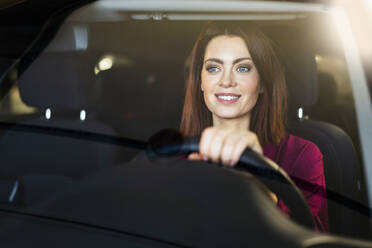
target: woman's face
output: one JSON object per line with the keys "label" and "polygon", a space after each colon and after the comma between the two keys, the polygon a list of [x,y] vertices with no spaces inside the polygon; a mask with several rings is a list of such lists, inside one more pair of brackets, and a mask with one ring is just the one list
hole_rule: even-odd
{"label": "woman's face", "polygon": [[260,91],[259,80],[259,74],[253,62],[247,47],[243,39],[237,36],[226,36],[222,35],[214,38],[209,42],[206,48],[201,76],[201,86],[203,93],[205,102],[208,108],[213,113],[213,123],[222,119],[247,119],[249,122],[250,112],[255,105]]}

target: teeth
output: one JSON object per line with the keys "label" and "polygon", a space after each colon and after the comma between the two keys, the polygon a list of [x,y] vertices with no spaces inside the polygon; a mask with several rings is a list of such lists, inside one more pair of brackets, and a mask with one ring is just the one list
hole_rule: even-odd
{"label": "teeth", "polygon": [[236,96],[218,96],[219,99],[220,97],[220,99],[229,101],[239,98]]}

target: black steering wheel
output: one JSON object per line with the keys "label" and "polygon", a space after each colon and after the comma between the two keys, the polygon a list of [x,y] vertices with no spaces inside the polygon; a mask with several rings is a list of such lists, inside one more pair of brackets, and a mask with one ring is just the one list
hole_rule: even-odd
{"label": "black steering wheel", "polygon": [[[261,182],[277,196],[281,200],[288,206],[291,212],[291,218],[298,223],[303,225],[311,229],[314,229],[314,224],[309,207],[301,192],[295,184],[286,173],[275,163],[250,149],[246,149],[240,158],[239,162],[234,168],[238,170],[244,171],[254,175],[259,178]],[[199,151],[200,136],[188,137],[183,137],[177,130],[166,129],[158,132],[150,138],[147,153],[149,157],[163,157],[180,156]]]}

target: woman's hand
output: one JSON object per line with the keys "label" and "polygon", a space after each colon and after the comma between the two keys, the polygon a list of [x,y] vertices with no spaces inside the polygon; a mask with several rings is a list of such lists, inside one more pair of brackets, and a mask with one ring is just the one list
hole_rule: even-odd
{"label": "woman's hand", "polygon": [[248,130],[244,129],[238,129],[225,126],[219,126],[213,127],[206,128],[203,132],[201,136],[199,147],[199,153],[194,153],[190,154],[188,158],[191,160],[202,160],[206,161],[210,160],[216,163],[220,162],[226,166],[233,166],[239,161],[240,157],[246,148],[250,148],[258,153],[262,154],[262,149],[256,134]]}
{"label": "woman's hand", "polygon": [[[222,126],[210,127],[204,130],[201,136],[199,147],[199,153],[191,153],[187,158],[191,160],[202,160],[206,161],[211,160],[216,163],[220,162],[226,166],[234,166],[239,160],[245,149],[249,147],[257,153],[262,154],[262,149],[256,134],[250,131],[242,129],[234,129]],[[265,187],[265,191],[271,200],[276,204],[278,203],[278,199],[275,194]]]}

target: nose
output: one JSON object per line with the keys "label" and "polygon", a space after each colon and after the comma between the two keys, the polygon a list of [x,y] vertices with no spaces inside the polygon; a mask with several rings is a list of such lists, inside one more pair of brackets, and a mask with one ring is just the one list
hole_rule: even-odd
{"label": "nose", "polygon": [[234,75],[231,70],[225,70],[223,74],[219,83],[220,86],[226,88],[235,86],[236,84],[235,80]]}

